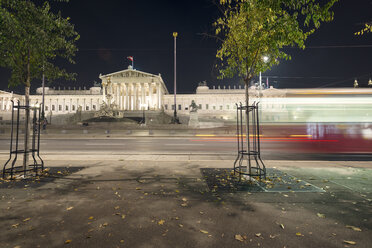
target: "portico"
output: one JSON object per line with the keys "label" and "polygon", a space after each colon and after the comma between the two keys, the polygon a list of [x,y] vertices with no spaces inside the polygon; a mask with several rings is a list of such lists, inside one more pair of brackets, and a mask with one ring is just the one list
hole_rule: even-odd
{"label": "portico", "polygon": [[161,75],[155,75],[135,70],[130,67],[126,70],[99,76],[102,81],[103,95],[103,101],[107,104],[118,110],[127,111],[146,110],[161,110],[163,105],[162,100],[164,94],[168,94],[168,91],[162,79]]}

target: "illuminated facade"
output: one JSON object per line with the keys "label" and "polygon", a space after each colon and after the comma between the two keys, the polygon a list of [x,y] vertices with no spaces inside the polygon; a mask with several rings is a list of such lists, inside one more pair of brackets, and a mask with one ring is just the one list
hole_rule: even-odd
{"label": "illuminated facade", "polygon": [[[245,95],[245,90],[243,86],[214,87],[208,87],[206,83],[199,84],[195,94],[177,94],[177,106],[174,106],[174,97],[168,91],[160,74],[156,75],[135,70],[130,67],[126,70],[99,76],[102,81],[101,87],[93,87],[89,89],[60,89],[45,88],[45,111],[46,115],[74,114],[79,110],[83,112],[96,112],[105,104],[110,106],[119,112],[122,117],[125,113],[145,110],[157,112],[163,111],[172,117],[175,107],[180,118],[189,116],[189,107],[193,99],[197,105],[199,118],[222,120],[234,120],[236,113],[236,104],[244,103]],[[314,89],[277,89],[271,88],[262,90],[250,87],[250,102],[260,102],[261,121],[266,122],[372,122],[372,88],[336,88]],[[10,92],[0,91],[0,118],[10,118],[11,100],[20,100],[23,105],[24,96],[15,94]],[[42,98],[42,89],[38,88],[36,94],[29,97],[31,105],[41,104]]]}

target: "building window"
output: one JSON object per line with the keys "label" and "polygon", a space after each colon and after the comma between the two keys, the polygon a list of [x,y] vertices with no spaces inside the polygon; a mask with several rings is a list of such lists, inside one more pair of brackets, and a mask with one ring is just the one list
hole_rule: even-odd
{"label": "building window", "polygon": [[173,103],[172,108],[172,110],[175,110],[175,105]]}
{"label": "building window", "polygon": [[55,111],[55,105],[52,105],[52,111]]}
{"label": "building window", "polygon": [[221,104],[220,106],[220,110],[223,110],[223,106]]}
{"label": "building window", "polygon": [[168,104],[165,104],[164,108],[165,106],[165,110],[168,110]]}
{"label": "building window", "polygon": [[213,106],[213,110],[216,110],[216,106]]}
{"label": "building window", "polygon": [[89,106],[86,106],[86,111],[89,111]]}
{"label": "building window", "polygon": [[48,111],[48,106],[45,106],[45,111]]}
{"label": "building window", "polygon": [[178,110],[182,110],[182,106],[180,105],[178,105]]}
{"label": "building window", "polygon": [[76,109],[75,105],[72,105],[72,110],[75,111],[75,107]]}
{"label": "building window", "polygon": [[210,109],[209,108],[209,104],[206,104],[206,110]]}
{"label": "building window", "polygon": [[228,104],[226,107],[227,111],[228,110],[230,109]]}
{"label": "building window", "polygon": [[62,111],[62,105],[59,105],[58,107],[58,111]]}
{"label": "building window", "polygon": [[185,110],[188,110],[188,107],[185,107]]}
{"label": "building window", "polygon": [[96,110],[96,105],[93,105],[93,110]]}
{"label": "building window", "polygon": [[69,109],[67,105],[65,107],[66,112],[67,111],[69,110]]}
{"label": "building window", "polygon": [[202,108],[202,103],[201,105],[200,103],[198,108],[201,110]]}

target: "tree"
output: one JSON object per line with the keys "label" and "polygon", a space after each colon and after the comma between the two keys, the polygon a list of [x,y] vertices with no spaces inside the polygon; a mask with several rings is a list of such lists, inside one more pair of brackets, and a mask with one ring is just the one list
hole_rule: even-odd
{"label": "tree", "polygon": [[364,28],[359,31],[354,34],[356,35],[364,35],[364,34],[372,32],[372,22],[368,22],[364,24]]}
{"label": "tree", "polygon": [[[70,79],[74,78],[74,74],[67,73],[65,70],[56,66],[56,58],[62,58],[67,59],[70,63],[74,63],[73,57],[77,51],[76,42],[79,38],[78,33],[74,30],[74,26],[69,22],[69,18],[62,18],[61,13],[55,14],[51,12],[50,4],[46,2],[39,6],[29,0],[0,0],[0,66],[11,69],[11,77],[9,81],[9,86],[23,85],[25,88],[25,106],[29,105],[30,86],[33,79],[41,79],[43,72],[46,78],[50,80],[62,77]],[[24,150],[28,151],[29,130],[29,117],[30,111],[26,107],[25,130],[25,137]],[[23,161],[23,166],[25,170],[28,157],[26,152]]]}
{"label": "tree", "polygon": [[304,49],[306,39],[319,27],[322,22],[327,22],[333,20],[333,12],[329,9],[339,0],[330,0],[322,5],[318,2],[324,2],[326,1],[306,0],[220,0],[220,8],[222,15],[214,24],[217,39],[221,41],[221,45],[217,52],[217,57],[220,61],[220,78],[231,77],[237,75],[244,80],[246,88],[246,105],[249,105],[249,84],[253,77],[257,75],[260,71],[264,72],[273,66],[279,64],[280,59],[291,59],[290,55],[284,52],[283,48],[290,46],[295,46]]}

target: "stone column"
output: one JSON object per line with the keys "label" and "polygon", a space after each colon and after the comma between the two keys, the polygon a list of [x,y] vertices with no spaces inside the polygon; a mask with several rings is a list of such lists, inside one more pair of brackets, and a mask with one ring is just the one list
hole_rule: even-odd
{"label": "stone column", "polygon": [[159,109],[162,109],[162,103],[163,105],[162,100],[162,90],[163,90],[160,84],[159,91]]}
{"label": "stone column", "polygon": [[83,102],[82,111],[86,111],[86,100],[87,99],[83,98]]}
{"label": "stone column", "polygon": [[157,96],[156,94],[157,100],[157,109],[160,110],[161,108],[160,103],[161,105],[161,98],[160,100],[161,95],[160,92],[161,86],[159,82],[157,85]]}
{"label": "stone column", "polygon": [[151,106],[149,106],[151,110],[154,106],[153,105],[153,97],[152,93],[153,93],[152,83],[147,84],[149,85],[149,104]]}
{"label": "stone column", "polygon": [[106,84],[102,84],[103,97],[103,101],[106,102]]}
{"label": "stone column", "polygon": [[59,112],[59,108],[58,97],[56,100],[56,111]]}
{"label": "stone column", "polygon": [[129,87],[128,100],[128,110],[133,110],[133,84],[131,83],[129,83]]}
{"label": "stone column", "polygon": [[4,110],[4,99],[6,98],[2,97],[1,100],[1,109],[0,110]]}
{"label": "stone column", "polygon": [[123,109],[128,110],[129,110],[129,84],[125,83],[127,84],[124,84],[125,94],[125,98],[124,100],[125,104],[125,108]]}
{"label": "stone column", "polygon": [[120,85],[118,84],[117,83],[115,89],[116,87],[116,103],[120,110]]}
{"label": "stone column", "polygon": [[141,110],[145,108],[143,107],[142,106],[145,104],[146,104],[145,97],[145,84],[143,83],[141,83],[141,105],[142,103]]}
{"label": "stone column", "polygon": [[63,100],[62,111],[65,112],[66,111],[65,108],[66,104],[65,99],[64,97]]}
{"label": "stone column", "polygon": [[118,83],[119,95],[119,110],[122,110],[122,88],[121,83]]}
{"label": "stone column", "polygon": [[72,99],[70,99],[69,106],[69,112],[72,112]]}
{"label": "stone column", "polygon": [[125,110],[125,85],[123,82],[121,85],[121,92],[122,96],[121,94],[122,104],[122,110]]}
{"label": "stone column", "polygon": [[134,86],[133,99],[133,110],[137,110],[137,86],[135,82],[133,85]]}

